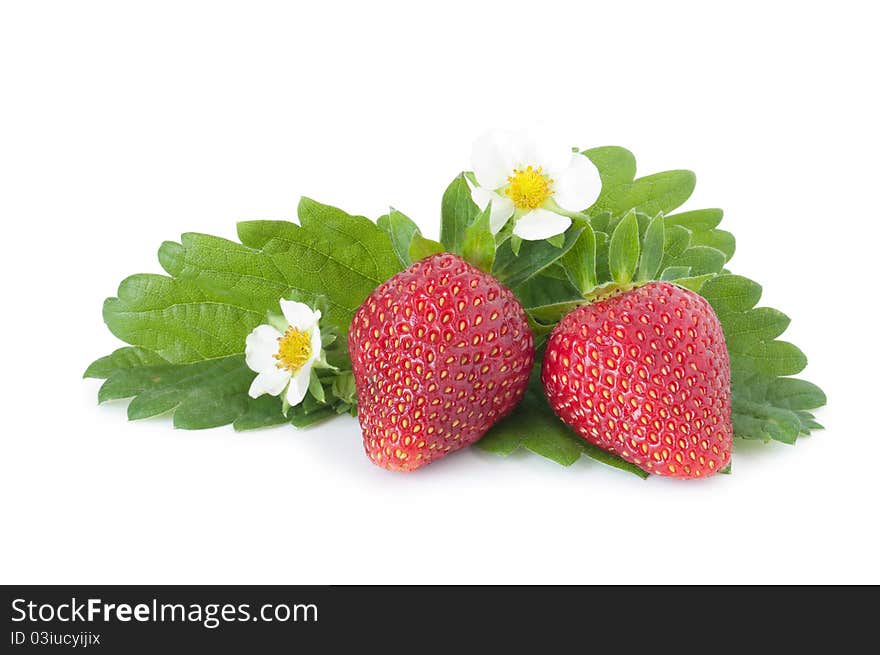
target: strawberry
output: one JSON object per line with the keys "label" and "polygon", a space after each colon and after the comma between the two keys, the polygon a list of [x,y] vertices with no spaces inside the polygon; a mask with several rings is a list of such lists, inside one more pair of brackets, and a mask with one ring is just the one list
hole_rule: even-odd
{"label": "strawberry", "polygon": [[721,326],[710,304],[698,294],[670,283],[652,282],[623,293],[573,310],[555,327],[548,340],[542,370],[542,383],[551,406],[559,417],[590,443],[613,453],[651,473],[680,478],[706,477],[723,469],[730,461],[732,436],[729,358]]}
{"label": "strawberry", "polygon": [[456,255],[445,252],[422,259],[379,286],[356,311],[349,330],[349,348],[358,397],[358,412],[366,453],[375,464],[391,470],[412,471],[476,441],[496,422],[509,413],[523,397],[534,358],[534,342],[524,311],[508,288]]}

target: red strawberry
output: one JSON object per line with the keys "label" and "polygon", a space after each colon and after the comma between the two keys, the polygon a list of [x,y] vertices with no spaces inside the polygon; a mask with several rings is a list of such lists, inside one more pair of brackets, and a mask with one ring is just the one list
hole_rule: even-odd
{"label": "red strawberry", "polygon": [[578,308],[566,316],[549,336],[542,371],[542,381],[547,398],[557,415],[588,441],[652,473],[681,478],[705,477],[718,472],[730,461],[732,434],[729,360],[722,329],[710,304],[696,293],[669,283],[653,282],[611,298]]}
{"label": "red strawberry", "polygon": [[496,422],[510,412],[523,397],[534,358],[533,338],[522,307],[508,288],[454,254],[445,253],[424,258],[378,287],[357,310],[349,330],[349,346],[358,399],[358,415],[363,433],[365,450],[374,463],[391,470],[411,471],[475,442]]}

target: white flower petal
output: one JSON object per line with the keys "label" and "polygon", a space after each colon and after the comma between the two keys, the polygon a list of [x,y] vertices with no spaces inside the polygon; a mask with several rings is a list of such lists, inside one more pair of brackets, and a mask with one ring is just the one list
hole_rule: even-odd
{"label": "white flower petal", "polygon": [[304,366],[311,368],[313,363],[320,357],[322,346],[322,340],[320,331],[317,325],[312,329],[311,338],[311,353],[309,358]]}
{"label": "white flower petal", "polygon": [[505,225],[514,212],[514,205],[512,200],[493,191],[480,187],[471,186],[471,192],[472,198],[475,204],[479,207],[481,211],[491,204],[490,216],[489,219],[491,233],[496,234]]}
{"label": "white flower petal", "polygon": [[514,213],[514,204],[511,199],[499,195],[497,200],[493,199],[490,211],[489,222],[490,226],[490,230],[493,235],[498,233],[504,226]]}
{"label": "white flower petal", "polygon": [[251,385],[249,391],[250,397],[257,398],[265,394],[277,396],[284,390],[290,380],[290,373],[285,369],[280,369],[274,366],[270,369],[267,369],[256,376]]}
{"label": "white flower petal", "polygon": [[534,167],[541,165],[538,159],[539,152],[533,137],[529,131],[525,130],[508,132],[507,150],[510,169],[519,169],[524,168],[530,165]]}
{"label": "white flower petal", "polygon": [[473,170],[479,185],[491,189],[497,189],[504,185],[511,174],[515,165],[514,137],[511,132],[500,130],[493,130],[484,134],[475,141],[473,145],[471,162]]}
{"label": "white flower petal", "polygon": [[246,346],[245,351],[246,363],[250,369],[258,373],[275,367],[276,361],[273,356],[278,352],[278,340],[282,335],[278,330],[268,325],[259,325],[246,338]]}
{"label": "white flower petal", "polygon": [[541,240],[549,238],[564,232],[571,225],[571,219],[542,208],[539,208],[531,211],[518,219],[514,226],[513,233],[525,240]]}
{"label": "white flower petal", "polygon": [[307,392],[312,368],[311,365],[305,365],[290,379],[290,384],[287,389],[287,394],[286,399],[290,406],[295,406],[302,402]]}
{"label": "white flower petal", "polygon": [[572,150],[566,139],[557,131],[546,126],[542,126],[526,132],[530,153],[534,161],[526,162],[534,167],[540,166],[543,172],[554,180],[561,175],[570,164]]}
{"label": "white flower petal", "polygon": [[601,181],[598,170],[594,164],[586,156],[579,154],[572,154],[569,165],[559,176],[554,186],[554,194],[553,198],[558,205],[568,211],[576,212],[585,210],[593,204],[598,197],[601,190]]}
{"label": "white flower petal", "polygon": [[293,329],[305,332],[313,327],[320,318],[320,311],[314,311],[307,305],[303,303],[281,299],[280,306],[285,318]]}
{"label": "white flower petal", "polygon": [[468,182],[471,192],[471,196],[473,201],[482,212],[487,207],[494,197],[499,195],[495,192],[483,187],[472,185],[469,180]]}

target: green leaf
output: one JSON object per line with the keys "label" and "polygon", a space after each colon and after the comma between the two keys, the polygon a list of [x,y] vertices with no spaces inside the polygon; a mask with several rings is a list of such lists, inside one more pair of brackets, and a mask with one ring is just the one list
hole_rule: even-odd
{"label": "green leaf", "polygon": [[[181,365],[167,364],[143,366],[115,370],[104,383],[99,392],[99,401],[132,398],[128,408],[129,420],[141,419],[172,412],[174,427],[189,429],[199,429],[215,427],[230,423],[252,411],[255,401],[248,396],[247,392],[255,374],[247,368],[241,355],[227,357]],[[275,397],[276,411],[270,423],[264,413],[261,421],[262,425],[284,422],[280,401]]]}
{"label": "green leaf", "polygon": [[300,239],[293,241],[278,261],[282,269],[293,271],[299,284],[293,284],[291,288],[326,297],[331,307],[332,325],[342,337],[346,335],[353,313],[374,288],[401,270],[401,264],[395,255],[389,236],[367,218],[347,214],[341,210],[303,198],[298,209],[301,226]]}
{"label": "green leaf", "polygon": [[726,315],[724,321],[725,335],[728,345],[735,347],[739,342],[744,342],[746,348],[756,340],[771,340],[781,335],[788,327],[790,320],[786,315],[772,308],[762,307],[747,311],[737,312]]}
{"label": "green leaf", "polygon": [[165,364],[169,363],[154,352],[136,347],[123,347],[106,356],[94,361],[83,374],[83,378],[91,378],[106,379],[118,371],[147,366]]}
{"label": "green leaf", "polygon": [[732,374],[747,374],[756,373],[770,377],[793,375],[802,371],[806,366],[807,360],[802,351],[793,344],[782,341],[753,342],[748,344],[739,341],[729,346]]}
{"label": "green leaf", "polygon": [[598,283],[596,269],[596,238],[593,230],[589,223],[583,223],[583,230],[572,246],[559,261],[567,277],[577,290],[583,295],[596,287]]}
{"label": "green leaf", "polygon": [[618,146],[602,146],[585,150],[581,152],[592,161],[599,171],[603,187],[615,187],[630,183],[634,180],[636,172],[636,160],[631,151]]}
{"label": "green leaf", "polygon": [[404,214],[397,210],[392,208],[388,215],[384,215],[377,220],[377,225],[388,233],[391,239],[392,246],[402,266],[407,267],[412,264],[409,252],[411,243],[415,235],[420,233],[418,226]]}
{"label": "green leaf", "polygon": [[727,275],[716,278],[703,295],[708,299],[719,316],[729,313],[739,313],[747,311],[756,305],[761,296],[762,290],[761,286],[749,279],[740,276]]}
{"label": "green leaf", "polygon": [[426,238],[417,233],[413,235],[409,251],[409,256],[412,262],[418,261],[432,255],[445,252],[444,246],[435,241]]}
{"label": "green leaf", "polygon": [[724,253],[714,248],[706,246],[693,246],[688,248],[677,257],[665,258],[662,265],[664,268],[671,267],[690,267],[691,271],[691,275],[701,275],[709,273],[719,273],[722,269],[726,261]]}
{"label": "green leaf", "polygon": [[621,458],[590,443],[582,439],[580,445],[586,455],[592,459],[599,462],[618,469],[629,472],[643,479],[647,479],[649,475],[647,472]]}
{"label": "green leaf", "polygon": [[690,246],[709,246],[724,253],[727,261],[730,260],[735,252],[736,244],[733,234],[724,230],[710,229],[711,230],[697,231],[692,233],[690,241]]}
{"label": "green leaf", "polygon": [[591,215],[589,221],[594,230],[597,234],[602,233],[609,233],[612,217],[610,211],[605,211]]}
{"label": "green leaf", "polygon": [[[238,355],[186,364],[157,364],[129,365],[132,360],[122,361],[117,352],[97,362],[116,359],[120,365],[108,366],[103,363],[94,369],[97,377],[107,377],[99,392],[99,402],[131,398],[128,410],[129,419],[134,420],[172,413],[174,427],[186,429],[200,429],[217,427],[231,423],[237,431],[256,429],[291,422],[296,426],[305,425],[337,415],[340,407],[347,408],[351,405],[340,400],[326,406],[321,399],[312,397],[324,391],[313,371],[308,394],[302,404],[290,409],[290,419],[283,416],[281,399],[271,396],[262,396],[256,399],[250,398],[248,391],[256,374],[246,366],[243,356]],[[156,361],[154,356],[146,357],[143,361]],[[345,376],[352,376],[349,372],[341,375],[343,387]],[[332,389],[338,378],[334,377]]]}
{"label": "green leaf", "polygon": [[484,451],[499,455],[506,456],[520,449],[527,433],[526,429],[516,425],[514,419],[515,409],[514,413],[504,419],[487,432],[475,445]]}
{"label": "green leaf", "polygon": [[460,173],[447,188],[443,195],[441,206],[441,221],[440,240],[445,250],[461,255],[464,241],[465,230],[473,221],[480,211],[471,198],[471,192],[464,173]]}
{"label": "green leaf", "polygon": [[680,206],[688,199],[694,190],[696,179],[692,171],[682,170],[673,170],[639,178],[628,184],[622,184],[608,189],[606,194],[604,187],[599,199],[590,210],[590,212],[609,210],[614,215],[620,215],[632,209],[653,216],[659,213],[668,213]]}
{"label": "green leaf", "polygon": [[530,317],[542,323],[554,324],[570,311],[584,302],[582,293],[566,280],[561,280],[542,274],[534,277],[512,290],[517,297]]}
{"label": "green leaf", "polygon": [[301,225],[279,221],[252,221],[238,224],[241,244],[207,235],[184,233],[180,244],[168,242],[160,248],[160,262],[173,279],[157,276],[135,276],[122,284],[118,299],[110,299],[105,307],[105,319],[112,332],[127,342],[153,350],[176,364],[243,352],[245,336],[257,325],[265,321],[266,311],[278,311],[278,299],[295,296],[313,306],[323,295],[328,308],[322,319],[322,327],[330,327],[340,338],[339,350],[345,353],[345,342],[353,313],[371,291],[402,268],[388,234],[367,219],[303,197],[299,207]]}
{"label": "green leaf", "polygon": [[278,311],[277,301],[290,291],[290,285],[270,255],[260,250],[215,236],[195,233],[183,233],[180,243],[168,241],[162,244],[158,253],[160,263],[167,273],[178,279],[174,284],[193,287],[201,293],[206,302],[217,302],[254,312],[262,313],[270,309]]}
{"label": "green leaf", "polygon": [[636,173],[636,160],[631,152],[618,146],[604,146],[586,150],[582,153],[592,161],[599,171],[602,187],[600,194],[593,206],[586,211],[592,217],[601,210],[597,209],[607,204],[608,198],[612,191],[632,183]]}
{"label": "green leaf", "polygon": [[801,371],[807,364],[805,355],[793,344],[776,340],[788,326],[789,319],[782,313],[770,308],[754,308],[761,296],[761,287],[749,279],[734,275],[720,275],[706,282],[699,291],[716,310],[723,328],[730,358],[732,382],[732,413],[735,436],[748,439],[773,440],[791,444],[800,436],[820,427],[806,411],[826,404],[825,394],[815,385],[806,381],[788,377]]}
{"label": "green leaf", "polygon": [[265,395],[255,399],[247,398],[245,411],[233,420],[233,428],[237,431],[246,431],[278,425],[289,422],[282,412],[282,404],[278,397]]}
{"label": "green leaf", "polygon": [[[277,239],[282,245],[287,242],[295,240],[297,234],[302,228],[294,223],[288,221],[272,220],[253,220],[249,221],[242,221],[237,223],[237,234],[240,242],[251,249],[261,250]],[[278,245],[274,244],[269,250],[278,250]]]}
{"label": "green leaf", "polygon": [[818,386],[805,380],[783,377],[774,379],[768,387],[766,395],[767,400],[776,406],[794,410],[804,410],[817,408],[825,405],[827,401],[825,394]]}
{"label": "green leaf", "polygon": [[666,226],[679,226],[687,229],[692,232],[699,232],[713,229],[720,223],[723,217],[723,211],[720,209],[702,209],[682,213],[669,215],[665,217]]}
{"label": "green leaf", "polygon": [[130,344],[153,351],[171,363],[189,363],[243,353],[245,336],[265,319],[265,310],[259,311],[216,299],[190,281],[149,274],[127,277],[119,286],[117,297],[105,300],[103,313],[105,322],[113,334]]}
{"label": "green leaf", "polygon": [[580,458],[583,451],[580,445],[574,440],[578,437],[571,433],[564,425],[556,430],[548,429],[545,424],[538,432],[533,429],[526,433],[521,445],[531,452],[553,461],[564,466],[569,466]]}
{"label": "green leaf", "polygon": [[[245,338],[252,329],[279,312],[279,298],[297,299],[323,309],[322,329],[328,362],[336,366],[349,366],[345,340],[353,312],[376,286],[400,270],[402,263],[387,232],[365,218],[304,198],[299,207],[300,225],[282,221],[255,221],[238,224],[241,244],[204,234],[183,234],[180,243],[166,242],[159,250],[160,263],[170,275],[135,275],[121,282],[118,296],[105,301],[104,318],[112,332],[132,345],[94,362],[85,375],[106,378],[98,400],[132,397],[129,409],[130,418],[142,418],[173,411],[175,426],[194,429],[234,423],[235,429],[247,429],[285,422],[280,400],[251,399],[247,392],[255,374],[244,365]],[[320,405],[334,413],[350,410],[352,403],[334,398],[333,406]],[[311,386],[311,393],[326,401],[323,382],[316,377]],[[397,223],[405,228],[407,219],[392,213],[387,220],[386,229]],[[310,414],[308,409],[298,407],[293,415]],[[318,401],[308,394],[303,405]]]}
{"label": "green leaf", "polygon": [[612,234],[609,249],[609,267],[613,281],[619,284],[625,284],[631,281],[638,261],[640,248],[639,241],[638,224],[635,214],[630,212],[619,223]]}
{"label": "green leaf", "polygon": [[290,409],[290,422],[297,428],[304,428],[312,426],[335,417],[339,414],[333,406],[323,406],[307,412],[302,404]]}
{"label": "green leaf", "polygon": [[645,233],[641,256],[639,263],[638,281],[646,281],[654,279],[660,267],[664,251],[665,241],[665,222],[662,214],[657,214],[648,225]]}
{"label": "green leaf", "polygon": [[580,226],[572,226],[565,234],[565,241],[561,247],[556,247],[544,241],[523,241],[517,255],[511,249],[510,238],[501,244],[496,251],[492,274],[507,286],[513,288],[528,280],[558,260],[570,250],[578,239],[584,228]]}
{"label": "green leaf", "polygon": [[543,395],[539,367],[535,367],[528,390],[522,402],[509,416],[492,427],[476,445],[486,451],[507,456],[522,447],[531,452],[542,456],[564,466],[570,466],[584,454],[595,460],[645,478],[649,475],[637,467],[588,443],[572,431],[555,416]]}
{"label": "green leaf", "polygon": [[476,217],[472,223],[465,228],[462,246],[462,257],[467,261],[485,272],[490,272],[494,261],[496,248],[495,239],[491,231],[489,221],[490,207],[488,207]]}
{"label": "green leaf", "polygon": [[777,407],[769,403],[758,403],[740,399],[735,397],[732,408],[732,416],[735,435],[747,439],[759,438],[765,440],[771,439],[788,444],[794,444],[801,431],[801,423],[797,416],[791,411]]}

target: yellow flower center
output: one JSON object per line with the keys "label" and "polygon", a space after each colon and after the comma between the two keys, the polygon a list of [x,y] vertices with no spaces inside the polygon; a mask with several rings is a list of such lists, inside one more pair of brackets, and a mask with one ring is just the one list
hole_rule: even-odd
{"label": "yellow flower center", "polygon": [[295,374],[308,360],[312,353],[311,340],[309,333],[290,327],[284,335],[278,338],[279,345],[278,350],[274,357],[277,361],[276,366],[281,369],[285,369]]}
{"label": "yellow flower center", "polygon": [[553,195],[552,185],[554,181],[542,171],[541,167],[535,168],[528,166],[522,169],[515,169],[513,175],[508,178],[508,185],[505,191],[506,195],[510,198],[518,209],[529,210],[539,207]]}

